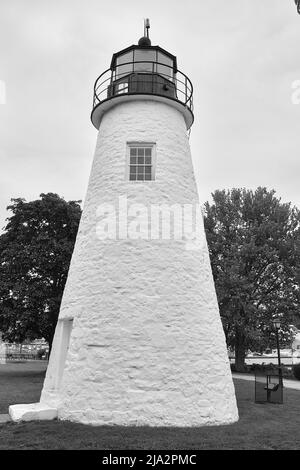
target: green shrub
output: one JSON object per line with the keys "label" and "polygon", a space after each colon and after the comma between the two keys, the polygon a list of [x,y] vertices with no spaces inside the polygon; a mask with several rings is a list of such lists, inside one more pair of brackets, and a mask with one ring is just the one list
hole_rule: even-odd
{"label": "green shrub", "polygon": [[[256,363],[249,365],[245,364],[244,372],[247,373],[254,373],[273,374],[277,375],[278,373],[278,364],[268,363]],[[281,365],[282,377],[287,378],[294,378],[294,375],[292,366]],[[234,364],[230,364],[231,370],[233,372],[237,372],[235,364],[233,363]]]}
{"label": "green shrub", "polygon": [[300,380],[300,363],[298,364],[293,365],[293,373],[295,378],[299,380]]}
{"label": "green shrub", "polygon": [[[243,372],[245,373],[249,373],[251,370],[251,366],[246,364],[244,366]],[[234,372],[238,372],[235,363],[231,363],[233,364],[230,364],[231,371]]]}
{"label": "green shrub", "polygon": [[[278,373],[278,364],[268,363],[269,364],[263,363],[261,364],[252,364],[251,367],[251,371],[254,372],[259,372],[269,374],[274,374]],[[282,377],[287,378],[293,378],[293,372],[292,368],[285,365],[281,365]]]}
{"label": "green shrub", "polygon": [[249,370],[253,371],[270,372],[272,372],[278,370],[278,366],[272,363],[264,363],[258,364],[260,363],[255,363],[250,366],[251,369]]}
{"label": "green shrub", "polygon": [[44,358],[42,357],[46,355],[47,351],[46,349],[39,349],[37,352],[37,357],[40,359]]}

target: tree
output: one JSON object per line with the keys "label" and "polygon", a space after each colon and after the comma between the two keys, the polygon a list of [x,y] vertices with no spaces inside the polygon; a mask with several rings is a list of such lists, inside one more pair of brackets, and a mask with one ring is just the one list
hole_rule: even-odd
{"label": "tree", "polygon": [[28,202],[23,199],[11,199],[12,204],[7,209],[12,211],[13,215],[9,218],[4,232],[0,237],[0,330],[3,334],[4,340],[22,342],[26,339],[45,338],[51,347],[63,293],[81,214],[80,201],[71,201],[67,202],[56,194],[49,193],[40,195],[40,199]]}
{"label": "tree", "polygon": [[264,349],[268,346],[275,347],[275,338],[272,326],[272,318],[277,315],[281,315],[281,342],[289,342],[291,334],[290,323],[299,316],[300,299],[299,294],[299,279],[300,253],[299,249],[300,231],[300,214],[298,209],[288,204],[281,203],[280,199],[276,198],[274,190],[269,191],[265,188],[260,187],[254,192],[246,189],[218,190],[212,194],[213,203],[206,202],[204,222],[220,311],[223,323],[227,344],[235,349],[235,361],[237,370],[243,370],[247,348]]}

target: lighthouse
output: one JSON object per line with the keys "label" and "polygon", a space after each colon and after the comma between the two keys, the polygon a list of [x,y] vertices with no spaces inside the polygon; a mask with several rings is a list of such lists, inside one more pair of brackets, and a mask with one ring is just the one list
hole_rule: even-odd
{"label": "lighthouse", "polygon": [[188,77],[178,69],[176,56],[161,47],[152,45],[149,36],[149,20],[145,21],[144,35],[138,43],[113,54],[110,67],[95,82],[91,120],[98,133],[96,147],[82,215],[63,297],[47,371],[39,404],[10,406],[11,419],[57,419],[96,425],[192,426],[229,424],[239,419],[224,334],[220,317],[194,175],[189,144],[189,132],[193,123],[193,86]]}

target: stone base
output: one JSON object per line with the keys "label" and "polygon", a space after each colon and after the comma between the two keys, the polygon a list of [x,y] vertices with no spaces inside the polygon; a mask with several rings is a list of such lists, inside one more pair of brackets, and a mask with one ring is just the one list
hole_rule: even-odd
{"label": "stone base", "polygon": [[13,405],[9,406],[9,414],[12,420],[16,422],[24,421],[41,420],[54,420],[57,416],[57,409],[49,406],[43,403],[35,403],[31,404],[21,404]]}

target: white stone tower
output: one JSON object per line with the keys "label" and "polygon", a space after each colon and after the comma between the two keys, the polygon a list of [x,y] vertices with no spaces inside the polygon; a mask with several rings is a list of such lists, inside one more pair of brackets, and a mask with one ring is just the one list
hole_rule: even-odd
{"label": "white stone tower", "polygon": [[[61,307],[48,368],[39,404],[11,406],[9,411],[13,419],[51,418],[57,415],[61,419],[97,425],[106,424],[166,426],[194,426],[232,423],[238,419],[236,403],[224,335],[218,309],[202,218],[198,220],[198,239],[190,242],[184,228],[187,207],[196,207],[198,199],[189,146],[188,131],[193,122],[192,97],[193,91],[191,81],[177,69],[176,57],[158,46],[152,46],[148,34],[149,23],[146,19],[146,33],[139,43],[113,55],[111,67],[98,78],[95,85],[92,122],[99,131],[93,164],[82,216]],[[168,234],[168,210],[172,215]]]}

